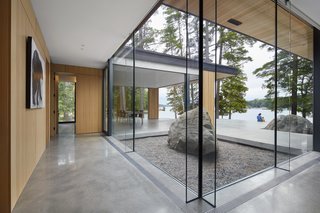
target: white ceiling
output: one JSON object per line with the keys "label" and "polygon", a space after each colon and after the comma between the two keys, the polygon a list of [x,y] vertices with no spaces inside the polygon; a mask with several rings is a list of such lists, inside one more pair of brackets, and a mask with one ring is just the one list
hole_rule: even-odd
{"label": "white ceiling", "polygon": [[319,0],[291,0],[292,4],[307,16],[319,25],[320,25],[320,14],[319,10],[320,4]]}
{"label": "white ceiling", "polygon": [[155,5],[158,0],[63,0],[31,0],[35,12],[47,45],[53,63],[73,65],[89,67],[102,68],[106,65],[106,62],[119,47],[135,28]]}
{"label": "white ceiling", "polygon": [[[53,63],[73,65],[89,67],[102,68],[106,65],[106,61],[119,47],[134,29],[153,7],[158,0],[62,0],[31,0],[35,12],[47,45]],[[320,24],[319,2],[315,0],[292,0],[292,4],[317,23]]]}

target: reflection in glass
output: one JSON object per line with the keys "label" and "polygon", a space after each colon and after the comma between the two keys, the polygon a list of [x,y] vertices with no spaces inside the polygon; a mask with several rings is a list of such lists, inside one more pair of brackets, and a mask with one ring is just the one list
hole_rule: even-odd
{"label": "reflection in glass", "polygon": [[[277,29],[275,23],[275,2],[268,0],[245,0],[240,2],[231,0],[205,1],[203,29],[200,29],[198,13],[199,9],[198,1],[180,1],[166,0],[142,27],[135,32],[133,38],[128,41],[112,59],[113,67],[113,106],[112,110],[113,136],[121,141],[127,151],[134,150],[153,164],[186,186],[186,201],[197,198],[200,192],[209,203],[215,204],[215,189],[221,189],[275,165],[286,170],[290,169],[288,162],[292,158],[305,152],[312,150],[312,136],[313,132],[312,115],[312,86],[313,82],[312,67],[312,28],[290,14],[290,3],[285,10],[282,6],[277,6]],[[203,32],[203,58],[199,58],[199,32]],[[199,134],[203,137],[203,156],[199,156]],[[202,132],[199,133],[199,119],[203,122]],[[202,171],[202,183],[199,185],[199,171]],[[199,60],[203,63],[203,69],[199,71]],[[199,94],[203,94],[202,103],[199,99]]]}
{"label": "reflection in glass", "polygon": [[133,45],[132,40],[129,40],[127,44],[123,46],[123,48],[111,59],[113,70],[113,105],[112,114],[113,136],[119,140],[124,143],[124,150],[127,152],[133,150],[133,134],[134,114],[133,101],[134,103],[133,95],[133,77],[134,73],[133,64]]}

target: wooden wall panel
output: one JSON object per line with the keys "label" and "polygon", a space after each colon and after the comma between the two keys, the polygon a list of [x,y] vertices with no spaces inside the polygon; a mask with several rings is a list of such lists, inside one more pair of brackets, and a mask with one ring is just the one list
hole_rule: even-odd
{"label": "wooden wall panel", "polygon": [[148,119],[158,119],[159,117],[159,89],[157,88],[149,88],[148,91]]}
{"label": "wooden wall panel", "polygon": [[[46,62],[46,68],[50,67],[50,60],[47,48],[46,48],[42,34],[37,22],[29,0],[11,0],[12,19],[11,28],[11,208],[13,208],[23,189],[45,149],[46,145],[49,141],[48,133],[49,119],[49,85],[46,85],[46,108],[42,109],[33,109],[35,110],[26,109],[26,58],[26,36],[33,36],[42,56]],[[50,78],[50,70],[46,70],[46,78]],[[48,84],[48,79],[45,80]]]}
{"label": "wooden wall panel", "polygon": [[1,73],[0,84],[0,95],[1,99],[0,110],[0,166],[1,173],[0,178],[0,212],[6,213],[10,212],[11,208],[10,181],[10,104],[10,68],[11,58],[10,51],[11,49],[10,44],[11,34],[10,30],[11,22],[11,0],[1,0],[0,3],[0,66]]}
{"label": "wooden wall panel", "polygon": [[[76,134],[97,133],[102,132],[102,91],[103,73],[101,69],[90,68],[84,67],[80,67],[67,65],[51,64],[51,72],[59,76],[65,74],[71,74],[76,77]],[[58,98],[57,94],[54,98]],[[57,120],[55,125],[57,126]]]}
{"label": "wooden wall panel", "polygon": [[76,132],[77,134],[102,132],[102,80],[99,76],[77,75],[76,92]]}
{"label": "wooden wall panel", "polygon": [[215,109],[214,105],[215,91],[215,73],[213,72],[204,71],[203,74],[203,106],[205,110],[207,110],[208,113],[211,119],[211,123],[214,124],[214,120],[215,118],[214,113]]}

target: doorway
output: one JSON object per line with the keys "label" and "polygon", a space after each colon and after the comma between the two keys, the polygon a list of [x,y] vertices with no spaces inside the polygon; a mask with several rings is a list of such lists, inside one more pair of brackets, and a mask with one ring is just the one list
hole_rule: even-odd
{"label": "doorway", "polygon": [[70,78],[65,79],[61,76],[60,76],[58,84],[58,126],[59,124],[58,130],[58,134],[75,134],[76,116],[76,84],[75,77],[73,78],[68,77]]}

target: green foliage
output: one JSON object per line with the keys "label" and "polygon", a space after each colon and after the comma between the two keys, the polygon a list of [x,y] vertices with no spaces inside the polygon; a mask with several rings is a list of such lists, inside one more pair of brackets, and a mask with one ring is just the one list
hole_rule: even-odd
{"label": "green foliage", "polygon": [[184,92],[183,85],[174,85],[176,86],[169,87],[167,93],[167,97],[168,105],[172,107],[171,112],[172,110],[175,114],[175,118],[177,118],[177,115],[181,115],[184,111]]}
{"label": "green foliage", "polygon": [[[140,104],[141,92],[140,88],[136,88],[135,98],[136,98],[135,104],[136,110],[137,111],[141,110],[140,109]],[[143,108],[145,110],[149,109],[148,108],[148,90],[146,89],[144,89],[143,96],[144,94],[143,101],[144,99],[143,104],[144,105]]]}
{"label": "green foliage", "polygon": [[58,87],[58,103],[59,117],[59,121],[61,122],[66,121],[70,121],[74,120],[75,104],[75,83],[73,82],[59,82]]}
{"label": "green foliage", "polygon": [[245,83],[247,78],[244,74],[239,72],[239,74],[235,76],[224,79],[221,89],[219,96],[220,96],[219,106],[220,112],[222,115],[227,114],[229,115],[229,119],[231,119],[231,114],[237,112],[241,113],[245,113],[247,110],[247,103],[245,99],[245,96],[248,89]]}
{"label": "green foliage", "polygon": [[[312,103],[313,83],[312,62],[304,58],[289,53],[286,51],[282,50],[277,53],[278,69],[277,77],[278,83],[278,88],[277,92],[278,96],[277,101],[277,110],[281,111],[285,109],[289,109],[292,114],[296,114],[301,111],[303,118],[312,114]],[[275,110],[274,98],[275,90],[275,70],[274,59],[273,61],[268,62],[261,67],[257,69],[253,72],[257,77],[265,79],[263,87],[267,89],[267,93],[266,98],[271,102],[268,106],[270,110]],[[274,51],[273,47],[268,49],[271,51]]]}
{"label": "green foliage", "polygon": [[136,48],[138,48],[148,50],[154,50],[152,47],[155,43],[159,33],[159,31],[154,28],[150,26],[151,22],[151,20],[148,20],[138,31],[135,35],[135,44]]}
{"label": "green foliage", "polygon": [[222,115],[228,114],[230,120],[232,113],[237,112],[242,113],[246,112],[247,107],[247,103],[245,99],[246,92],[248,91],[246,84],[247,78],[241,69],[244,63],[252,61],[251,57],[247,56],[248,50],[244,47],[247,45],[253,45],[255,41],[248,37],[222,27],[219,27],[218,29],[220,37],[218,42],[219,48],[219,64],[222,64],[224,62],[229,66],[236,68],[237,72],[236,76],[225,78],[221,83],[221,88],[218,88],[219,94],[219,114]]}
{"label": "green foliage", "polygon": [[165,7],[163,13],[165,17],[166,23],[165,27],[162,31],[161,39],[161,43],[165,44],[165,46],[164,53],[168,53],[172,55],[174,55],[183,56],[184,52],[183,43],[183,37],[182,33],[185,28],[185,14],[175,9],[169,7]]}
{"label": "green foliage", "polygon": [[247,106],[250,108],[268,108],[268,110],[271,106],[270,105],[270,100],[266,99],[253,99],[255,100],[247,101]]}
{"label": "green foliage", "polygon": [[198,107],[199,103],[199,85],[197,81],[193,82],[190,82],[189,89],[189,103],[190,103],[188,107],[188,110],[193,109],[197,107]]}

